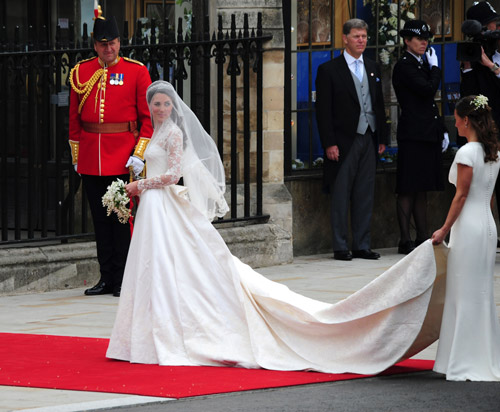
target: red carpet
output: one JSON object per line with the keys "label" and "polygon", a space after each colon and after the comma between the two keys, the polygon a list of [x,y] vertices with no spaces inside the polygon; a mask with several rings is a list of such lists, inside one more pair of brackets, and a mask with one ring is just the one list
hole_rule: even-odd
{"label": "red carpet", "polygon": [[[0,385],[116,393],[178,398],[211,394],[344,380],[362,378],[367,376],[354,374],[329,374],[310,372],[289,372],[218,367],[175,367],[152,365],[131,364],[127,362],[116,361],[105,358],[108,339],[21,334],[0,333]],[[382,374],[398,374],[432,369],[434,361],[420,360],[408,360],[395,365]]]}

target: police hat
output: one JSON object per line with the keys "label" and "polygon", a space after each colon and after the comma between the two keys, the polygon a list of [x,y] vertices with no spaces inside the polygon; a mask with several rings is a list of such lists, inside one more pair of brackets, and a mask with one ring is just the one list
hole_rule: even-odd
{"label": "police hat", "polygon": [[480,22],[484,26],[493,21],[498,19],[500,16],[496,12],[494,8],[493,8],[487,0],[483,2],[475,2],[475,4],[467,10],[466,14],[467,20],[476,20]]}
{"label": "police hat", "polygon": [[431,38],[432,34],[429,27],[425,21],[421,20],[410,20],[405,23],[404,28],[400,32],[400,36],[405,37],[413,37],[417,36],[426,39]]}
{"label": "police hat", "polygon": [[95,19],[94,27],[93,32],[93,36],[94,40],[103,42],[110,41],[120,36],[116,20],[114,16],[106,19],[102,18]]}

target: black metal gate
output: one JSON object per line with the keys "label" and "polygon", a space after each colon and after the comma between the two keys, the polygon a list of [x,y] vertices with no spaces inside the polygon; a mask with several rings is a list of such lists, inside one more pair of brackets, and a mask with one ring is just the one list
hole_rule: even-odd
{"label": "black metal gate", "polygon": [[[36,35],[30,27],[28,44],[19,44],[17,27],[14,42],[8,43],[5,27],[0,32],[0,245],[49,240],[67,241],[72,238],[81,238],[93,235],[86,198],[80,187],[80,177],[72,170],[68,141],[69,73],[77,61],[94,55],[85,26],[82,39],[68,38],[67,44],[61,44],[59,27],[55,45],[38,44]],[[246,14],[242,29],[236,29],[235,16],[231,16],[231,29],[223,31],[221,15],[215,33],[204,32],[202,38],[183,36],[182,19],[178,22],[177,33],[165,31],[156,39],[153,20],[150,38],[133,37],[129,45],[126,21],[120,54],[143,62],[148,67],[153,81],[161,78],[171,82],[181,97],[190,104],[207,131],[216,130],[214,136],[225,164],[230,190],[230,217],[218,221],[261,220],[269,218],[262,213],[262,90],[263,86],[262,43],[272,38],[262,34],[262,17],[259,12],[257,27],[250,30]],[[252,132],[256,132],[256,166],[251,166],[250,146]],[[238,88],[241,88],[243,120],[238,126]],[[211,108],[216,104],[216,125],[211,123]],[[255,130],[251,130],[250,113],[256,112]],[[229,114],[231,125],[224,127],[224,119]],[[255,87],[255,98],[251,99],[250,87]],[[244,199],[241,206],[237,207],[240,193]],[[47,39],[46,33],[39,33],[38,38]],[[224,106],[224,99],[229,100],[229,108]],[[236,83],[238,76],[242,76],[241,84]],[[191,95],[184,96],[188,87]],[[168,21],[162,26],[169,28]]]}

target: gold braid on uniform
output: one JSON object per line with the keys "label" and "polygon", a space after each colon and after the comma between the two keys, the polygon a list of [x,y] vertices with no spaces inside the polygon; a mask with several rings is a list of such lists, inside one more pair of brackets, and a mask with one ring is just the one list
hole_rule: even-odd
{"label": "gold braid on uniform", "polygon": [[133,155],[143,161],[144,161],[144,153],[147,146],[151,139],[147,138],[141,137],[140,138],[135,148]]}
{"label": "gold braid on uniform", "polygon": [[[103,68],[98,69],[86,83],[80,83],[79,78],[79,70],[80,62],[70,71],[70,83],[73,90],[78,94],[83,96],[78,109],[78,113],[81,113],[82,108],[86,100],[90,94],[93,88],[96,83],[102,76],[106,74],[106,70]],[[76,81],[77,85],[74,84],[73,77],[74,72],[76,76]],[[98,85],[98,90],[100,87],[100,82]]]}

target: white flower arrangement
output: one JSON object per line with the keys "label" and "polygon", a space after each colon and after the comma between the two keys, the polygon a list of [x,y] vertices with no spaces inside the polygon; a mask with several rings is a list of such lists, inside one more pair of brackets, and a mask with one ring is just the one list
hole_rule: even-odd
{"label": "white flower arrangement", "polygon": [[319,168],[323,166],[324,161],[323,157],[319,157],[315,159],[312,164],[313,168]]}
{"label": "white flower arrangement", "polygon": [[112,184],[108,186],[107,191],[102,198],[102,202],[103,206],[107,208],[107,214],[109,217],[112,212],[115,212],[117,216],[119,221],[124,224],[127,223],[131,215],[131,211],[129,205],[130,200],[126,192],[125,187],[125,182],[120,179],[115,180]]}
{"label": "white flower arrangement", "polygon": [[[371,5],[371,10],[373,18],[378,18],[378,45],[387,46],[379,50],[379,55],[382,65],[389,65],[397,58],[396,43],[398,40],[398,31],[403,28],[406,21],[415,19],[415,15],[417,4],[416,0],[400,0],[400,18],[398,27],[398,3],[393,0],[378,0],[378,16],[376,15],[377,9],[377,0],[363,0],[364,6]],[[403,45],[403,40],[400,36],[399,43]],[[372,24],[375,26],[375,22]]]}
{"label": "white flower arrangement", "polygon": [[478,95],[469,103],[475,107],[475,109],[473,110],[484,109],[488,104],[488,99],[486,96],[479,94],[481,95]]}
{"label": "white flower arrangement", "polygon": [[293,170],[297,170],[304,169],[304,162],[297,158],[297,159],[292,160],[292,168]]}

